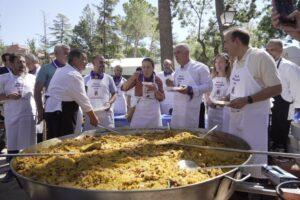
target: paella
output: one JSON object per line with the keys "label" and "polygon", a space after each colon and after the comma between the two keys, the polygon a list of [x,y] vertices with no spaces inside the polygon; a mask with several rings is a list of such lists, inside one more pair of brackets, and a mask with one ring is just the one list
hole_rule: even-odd
{"label": "paella", "polygon": [[[16,172],[33,180],[53,185],[75,188],[97,190],[130,190],[163,189],[173,187],[185,186],[191,184],[202,182],[220,175],[227,171],[219,168],[205,169],[205,167],[218,165],[241,164],[245,162],[249,155],[242,153],[221,152],[191,148],[182,146],[171,145],[177,143],[204,145],[223,147],[225,146],[222,142],[212,141],[200,138],[196,135],[190,132],[181,131],[177,132],[168,131],[164,131],[160,133],[146,134],[142,133],[131,135],[120,135],[110,134],[99,136],[90,136],[86,135],[81,137],[63,140],[59,143],[46,148],[39,148],[36,152],[43,153],[54,153],[73,152],[73,155],[53,156],[25,157],[18,157],[14,160],[13,165]],[[184,159],[193,161],[200,167],[196,170],[184,170],[179,168],[177,162]]]}

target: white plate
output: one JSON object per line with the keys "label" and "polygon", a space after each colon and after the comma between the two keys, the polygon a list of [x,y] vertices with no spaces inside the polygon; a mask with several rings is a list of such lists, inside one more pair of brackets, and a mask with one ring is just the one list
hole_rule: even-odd
{"label": "white plate", "polygon": [[154,84],[151,82],[142,82],[143,85],[147,85],[150,86]]}
{"label": "white plate", "polygon": [[94,112],[100,111],[104,111],[108,109],[110,107],[109,103],[107,103],[105,104],[101,107],[94,110]]}
{"label": "white plate", "polygon": [[169,91],[180,91],[184,88],[182,87],[167,87],[166,90]]}
{"label": "white plate", "polygon": [[212,100],[213,103],[217,105],[225,106],[230,104],[230,102],[228,101],[216,100]]}

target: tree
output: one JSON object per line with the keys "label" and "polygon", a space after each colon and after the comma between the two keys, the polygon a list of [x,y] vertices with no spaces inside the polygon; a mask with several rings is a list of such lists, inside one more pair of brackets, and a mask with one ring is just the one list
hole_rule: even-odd
{"label": "tree", "polygon": [[44,55],[44,57],[42,59],[42,63],[48,63],[50,61],[50,57],[48,53],[48,50],[50,45],[48,37],[47,28],[47,22],[46,15],[44,11],[42,11],[43,17],[43,35],[40,35],[40,44],[41,42],[40,46],[42,51]]}
{"label": "tree", "polygon": [[251,39],[251,43],[253,46],[260,47],[264,46],[270,39],[275,38],[282,38],[282,39],[287,36],[286,35],[283,31],[276,29],[272,26],[270,15],[271,15],[271,5],[268,5],[265,9],[265,13],[262,17],[256,28],[255,28],[252,30],[251,31],[252,38]]}
{"label": "tree", "polygon": [[54,40],[50,42],[52,46],[53,46],[59,43],[63,44],[68,44],[70,43],[71,31],[71,24],[69,23],[69,19],[64,15],[60,13],[59,13],[53,21],[53,26],[48,28],[53,31],[52,32],[51,34],[56,38]]}
{"label": "tree", "polygon": [[154,30],[153,31],[154,27],[156,29],[151,22],[155,20],[155,15],[153,15],[153,6],[146,1],[144,0],[129,0],[129,2],[123,4],[123,6],[125,14],[125,18],[122,24],[122,30],[123,34],[125,34],[128,39],[129,42],[129,40],[133,41],[134,50],[133,54],[134,58],[138,56],[138,48],[140,45],[141,40],[147,37],[147,36],[151,37]]}
{"label": "tree", "polygon": [[171,5],[171,4],[170,0],[158,0],[159,16],[159,26],[160,46],[160,50],[161,48],[160,54],[161,60],[161,64],[162,66],[165,59],[169,59],[173,61],[173,44],[172,25]]}
{"label": "tree", "polygon": [[90,58],[95,54],[97,53],[97,48],[99,49],[98,45],[96,41],[96,21],[95,14],[91,9],[89,5],[87,5],[83,10],[83,12],[77,25],[76,24],[73,30],[72,40],[70,46],[73,48],[79,48],[85,50],[87,53],[89,58]]}
{"label": "tree", "polygon": [[119,18],[118,16],[114,16],[112,15],[113,11],[114,8],[119,1],[120,0],[101,0],[99,5],[96,6],[98,12],[97,29],[97,34],[96,38],[97,42],[101,45],[99,51],[104,55],[109,58],[116,57],[120,56],[122,48],[121,41],[118,31],[120,30]]}
{"label": "tree", "polygon": [[26,42],[29,48],[31,53],[35,55],[37,55],[37,51],[36,42],[34,38],[30,39],[26,39],[28,40]]}
{"label": "tree", "polygon": [[183,1],[178,1],[175,7],[174,8],[176,11],[178,19],[181,21],[181,26],[184,27],[194,27],[194,32],[192,33],[196,34],[196,38],[190,35],[190,38],[195,38],[198,43],[199,43],[201,47],[199,51],[201,55],[200,57],[203,59],[202,62],[206,63],[209,59],[206,52],[207,46],[206,48],[205,40],[203,36],[203,31],[205,30],[203,26],[203,20],[204,16],[207,16],[207,10],[211,10],[212,9],[212,5],[211,1],[205,0],[187,0]]}

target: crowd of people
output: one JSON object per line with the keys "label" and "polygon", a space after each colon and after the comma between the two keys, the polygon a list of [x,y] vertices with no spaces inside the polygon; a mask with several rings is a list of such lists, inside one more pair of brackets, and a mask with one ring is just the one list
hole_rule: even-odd
{"label": "crowd of people", "polygon": [[[162,127],[162,114],[171,115],[171,128],[200,128],[201,104],[205,103],[207,110],[207,129],[218,124],[218,130],[238,136],[248,142],[253,150],[268,151],[268,128],[271,123],[270,136],[273,143],[272,149],[281,148],[286,150],[290,125],[294,109],[300,107],[300,96],[297,87],[300,83],[300,67],[290,61],[283,58],[283,42],[277,39],[270,40],[266,45],[266,49],[259,49],[250,47],[250,35],[246,30],[239,28],[233,28],[226,31],[224,35],[224,48],[226,53],[220,53],[213,59],[213,65],[211,69],[203,63],[191,59],[189,45],[182,43],[174,46],[174,55],[179,67],[175,69],[171,58],[164,60],[161,73],[155,73],[155,64],[152,58],[144,58],[141,65],[127,81],[122,75],[122,65],[114,66],[114,75],[105,74],[105,58],[101,55],[95,55],[91,61],[93,65],[92,71],[83,77],[82,73],[88,62],[86,53],[78,49],[72,49],[68,46],[63,44],[55,46],[54,51],[55,59],[50,63],[40,67],[38,59],[33,54],[19,55],[6,53],[2,55],[3,67],[0,68],[0,99],[3,103],[7,146],[8,153],[17,153],[21,150],[37,143],[37,133],[46,132],[46,139],[49,139],[88,130],[97,129],[98,125],[114,129],[114,115],[126,115],[131,128],[157,128]],[[289,16],[297,20],[297,27],[282,26],[278,20],[279,15],[273,10],[272,22],[275,27],[281,28],[296,39],[300,40],[300,14],[297,10]],[[254,163],[267,163],[267,156],[259,155],[253,158]],[[252,177],[261,177],[260,171],[253,168]],[[10,180],[13,174],[9,171],[4,181]],[[42,131],[45,120],[47,130]],[[269,124],[270,111],[273,118]]]}

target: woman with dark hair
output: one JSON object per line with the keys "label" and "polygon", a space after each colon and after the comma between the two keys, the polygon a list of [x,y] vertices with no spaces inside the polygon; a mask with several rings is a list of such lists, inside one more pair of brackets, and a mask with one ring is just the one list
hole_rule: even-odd
{"label": "woman with dark hair", "polygon": [[221,106],[214,103],[217,101],[224,100],[227,95],[227,91],[229,86],[230,70],[230,63],[229,56],[225,53],[221,53],[216,56],[214,60],[214,66],[211,74],[213,83],[213,88],[211,92],[207,94],[208,116],[208,128],[212,128],[213,126],[218,125],[218,130],[225,132],[229,131],[228,130],[229,122],[229,115],[227,107]]}
{"label": "woman with dark hair", "polygon": [[123,84],[121,88],[123,91],[127,91],[134,87],[135,87],[135,95],[137,99],[138,97],[138,102],[130,124],[130,128],[154,128],[162,126],[160,106],[160,101],[164,100],[165,96],[161,79],[155,75],[154,68],[154,61],[150,58],[145,58],[142,62],[142,73],[136,71],[128,80],[128,81]]}

